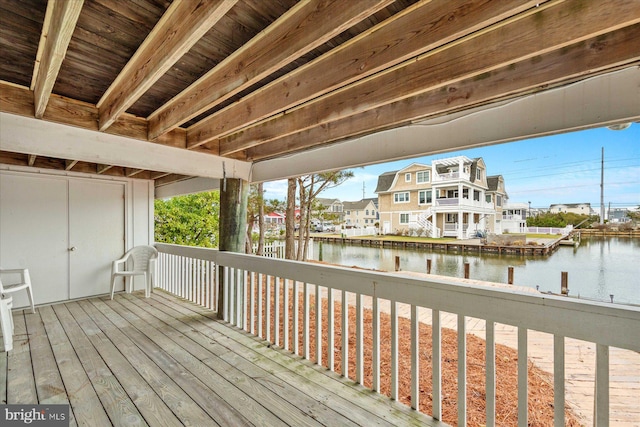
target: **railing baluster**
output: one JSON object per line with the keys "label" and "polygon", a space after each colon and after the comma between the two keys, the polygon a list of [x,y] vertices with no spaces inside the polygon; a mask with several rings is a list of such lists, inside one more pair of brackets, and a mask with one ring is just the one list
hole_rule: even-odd
{"label": "railing baluster", "polygon": [[496,374],[495,351],[495,322],[488,319],[486,321],[486,371],[486,425],[491,426],[496,425]]}
{"label": "railing baluster", "polygon": [[292,335],[293,343],[293,352],[295,355],[299,355],[299,302],[299,285],[298,281],[294,280],[293,283],[293,337]]}
{"label": "railing baluster", "polygon": [[265,313],[266,319],[266,340],[271,342],[271,276],[267,274],[266,279],[266,296],[265,307],[266,315]]}
{"label": "railing baluster", "polygon": [[594,415],[595,425],[599,427],[609,427],[609,346],[601,344],[596,344],[596,362],[595,385],[595,411]]}
{"label": "railing baluster", "polygon": [[233,326],[237,325],[236,321],[237,299],[236,285],[237,285],[236,279],[237,273],[237,268],[230,268],[229,293],[229,321]]}
{"label": "railing baluster", "polygon": [[356,294],[356,382],[363,384],[364,382],[364,367],[363,330],[363,317],[362,294]]}
{"label": "railing baluster", "polygon": [[322,305],[320,287],[319,285],[315,285],[315,297],[316,329],[316,362],[318,365],[322,365]]}
{"label": "railing baluster", "polygon": [[251,334],[255,335],[255,283],[254,279],[255,273],[253,272],[249,272],[249,290],[250,294],[249,299],[250,311],[249,315],[250,329]]}
{"label": "railing baluster", "polygon": [[283,324],[283,336],[284,334],[283,348],[290,351],[289,336],[289,284],[287,279],[283,279],[284,283],[283,302],[284,319]]}
{"label": "railing baluster", "polygon": [[411,334],[410,338],[411,342],[411,408],[418,410],[419,408],[419,330],[418,307],[412,303],[411,308]]}
{"label": "railing baluster", "polygon": [[230,302],[230,268],[225,266],[223,267],[224,281],[223,288],[224,310],[223,317],[225,321],[230,322],[230,306],[229,308]]}
{"label": "railing baluster", "polygon": [[342,349],[341,358],[342,366],[341,368],[342,374],[345,378],[349,378],[349,326],[348,317],[348,294],[344,289],[342,292],[342,309],[341,318],[342,340]]}
{"label": "railing baluster", "polygon": [[280,314],[280,285],[281,285],[279,277],[274,277],[275,282],[274,309],[274,344],[279,347],[280,343],[280,327],[281,323]]}
{"label": "railing baluster", "polygon": [[247,270],[241,270],[238,279],[238,295],[239,299],[238,303],[239,325],[244,331],[248,330],[247,319],[247,312],[246,314],[247,306],[246,292],[247,274]]}
{"label": "railing baluster", "polygon": [[442,383],[441,360],[441,335],[440,314],[440,310],[432,310],[432,390],[433,400],[432,398],[433,413],[432,417],[440,421],[442,418]]}
{"label": "railing baluster", "polygon": [[398,399],[398,326],[397,303],[392,300],[391,303],[390,317],[391,339],[391,397],[394,401]]}
{"label": "railing baluster", "polygon": [[554,427],[561,427],[565,425],[565,416],[564,412],[565,400],[565,344],[564,337],[559,335],[554,335],[554,357],[553,361],[554,365]]}
{"label": "railing baluster", "polygon": [[310,357],[309,344],[309,340],[310,306],[309,284],[305,282],[303,285],[303,357],[308,360]]}
{"label": "railing baluster", "polygon": [[372,338],[373,342],[372,357],[372,389],[377,392],[380,392],[380,316],[379,299],[373,295],[372,306]]}
{"label": "railing baluster", "polygon": [[528,423],[528,356],[527,329],[523,327],[518,327],[518,410],[518,427],[527,427]]}
{"label": "railing baluster", "polygon": [[262,273],[258,273],[258,278],[257,276],[258,284],[258,337],[264,337],[263,332],[263,297],[264,299],[263,292],[264,287],[263,284],[263,277]]}
{"label": "railing baluster", "polygon": [[462,427],[466,426],[466,356],[466,317],[462,314],[458,314],[457,330],[458,338],[458,403],[458,426]]}
{"label": "railing baluster", "polygon": [[327,324],[328,328],[327,351],[327,361],[329,371],[334,371],[335,347],[335,338],[334,329],[335,325],[334,314],[334,309],[335,305],[333,297],[333,288],[328,287],[327,292],[327,297],[328,301],[327,308]]}

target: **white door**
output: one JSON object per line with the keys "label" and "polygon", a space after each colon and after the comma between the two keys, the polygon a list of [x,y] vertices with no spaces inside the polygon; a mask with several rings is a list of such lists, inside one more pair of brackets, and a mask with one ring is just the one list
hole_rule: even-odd
{"label": "white door", "polygon": [[69,264],[70,268],[69,295],[71,299],[106,293],[110,292],[110,280],[111,262],[121,257],[124,251],[125,209],[124,197],[125,193],[124,182],[100,182],[92,180],[69,180]]}
{"label": "white door", "polygon": [[[17,268],[29,268],[35,303],[43,304],[69,299],[68,242],[68,223],[67,180],[63,178],[40,177],[35,175],[22,175],[5,172],[0,172],[0,267],[8,269]],[[16,308],[29,305],[25,292],[16,292],[13,296],[13,304]]]}

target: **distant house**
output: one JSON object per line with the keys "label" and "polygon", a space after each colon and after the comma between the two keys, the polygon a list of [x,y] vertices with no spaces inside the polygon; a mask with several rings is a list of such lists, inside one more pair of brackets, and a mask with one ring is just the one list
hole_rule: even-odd
{"label": "distant house", "polygon": [[549,210],[550,213],[569,213],[589,215],[594,215],[595,213],[592,209],[589,203],[576,203],[572,204],[551,204]]}
{"label": "distant house", "polygon": [[347,201],[343,202],[344,216],[344,225],[348,227],[367,227],[374,226],[378,220],[377,198],[367,198],[359,201],[349,202]]}
{"label": "distant house", "polygon": [[625,208],[615,208],[608,210],[607,218],[609,222],[618,223],[630,222],[631,218],[628,216],[629,210]]}
{"label": "distant house", "polygon": [[264,222],[267,224],[284,224],[285,222],[285,218],[286,218],[285,214],[276,212],[271,212],[273,213],[266,214],[264,217]]}
{"label": "distant house", "polygon": [[[505,187],[504,179],[502,175],[497,175],[493,176],[487,176],[487,181],[486,202],[493,204],[495,214],[490,214],[486,225],[487,225],[486,229],[491,232],[499,234],[505,231],[503,221],[505,209],[507,205],[508,197]],[[508,226],[512,224],[507,224]]]}
{"label": "distant house", "polygon": [[[326,220],[330,220],[337,223],[342,223],[344,219],[344,210],[343,203],[339,199],[325,198],[317,198],[316,202],[323,207],[322,212],[316,212],[312,215],[315,219]],[[323,214],[323,218],[319,218],[320,214]]]}
{"label": "distant house", "polygon": [[517,233],[526,231],[526,220],[532,214],[529,210],[528,203],[507,203],[503,206],[501,226],[503,233]]}
{"label": "distant house", "polygon": [[415,163],[397,171],[386,172],[379,176],[376,192],[378,195],[381,233],[386,234],[397,232],[417,232],[434,236],[448,236],[463,238],[477,231],[483,230],[496,231],[496,221],[500,220],[496,212],[496,207],[501,206],[506,198],[503,177],[492,177],[493,188],[489,189],[485,164],[482,158],[471,159],[463,156],[434,160],[431,165]]}

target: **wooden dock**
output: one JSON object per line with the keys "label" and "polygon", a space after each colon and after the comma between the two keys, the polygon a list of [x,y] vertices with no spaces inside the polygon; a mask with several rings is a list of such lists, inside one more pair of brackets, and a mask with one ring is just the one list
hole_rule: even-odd
{"label": "wooden dock", "polygon": [[487,253],[504,254],[527,255],[546,256],[552,253],[560,246],[561,242],[564,237],[558,237],[548,243],[541,245],[523,245],[519,246],[509,245],[498,245],[482,244],[479,239],[458,240],[445,242],[429,241],[420,242],[418,241],[396,241],[388,240],[372,237],[353,237],[347,238],[335,236],[312,236],[316,241],[342,245],[347,245],[386,248],[409,249],[413,249],[429,251],[439,251],[457,253]]}
{"label": "wooden dock", "polygon": [[117,295],[112,302],[107,296],[37,308],[35,315],[28,311],[14,311],[15,330],[13,351],[0,353],[0,402],[4,404],[70,404],[71,425],[104,426],[266,426],[350,426],[369,425],[386,426],[413,425],[440,426],[444,425],[416,411],[353,383],[306,360],[292,356],[215,318],[215,313],[157,290],[148,300],[140,293]]}

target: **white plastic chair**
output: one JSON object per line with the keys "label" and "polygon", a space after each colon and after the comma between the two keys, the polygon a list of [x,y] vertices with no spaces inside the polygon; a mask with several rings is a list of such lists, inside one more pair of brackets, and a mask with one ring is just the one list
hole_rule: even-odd
{"label": "white plastic chair", "polygon": [[[113,262],[112,267],[112,281],[111,299],[113,299],[117,277],[125,277],[125,291],[130,293],[132,289],[132,277],[138,275],[143,275],[145,279],[145,296],[149,298],[155,279],[156,262],[158,254],[157,250],[151,246],[136,246],[125,253],[123,257]],[[129,266],[126,264],[130,261]]]}
{"label": "white plastic chair", "polygon": [[[26,290],[28,295],[32,312],[35,313],[33,296],[31,282],[29,273],[28,269],[0,269],[0,294],[5,295],[19,291]],[[3,284],[1,277],[4,274],[20,274],[21,277],[20,282],[13,284]]]}

